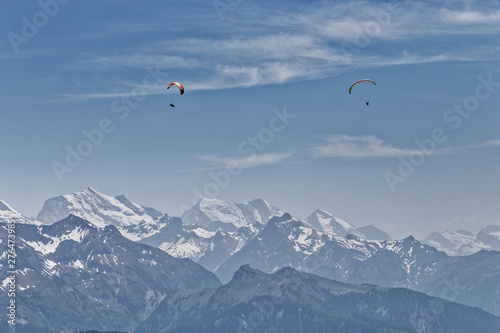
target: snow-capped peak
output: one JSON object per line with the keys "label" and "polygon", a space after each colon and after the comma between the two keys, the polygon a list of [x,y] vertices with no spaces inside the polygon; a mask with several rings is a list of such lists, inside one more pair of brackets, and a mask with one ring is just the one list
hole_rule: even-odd
{"label": "snow-capped peak", "polygon": [[244,212],[246,207],[251,211],[253,211],[253,220],[250,221],[251,223],[258,222],[265,225],[271,218],[276,216],[280,216],[285,213],[277,207],[271,204],[265,200],[258,198],[260,199],[255,199],[246,203],[237,204]]}
{"label": "snow-capped peak", "polygon": [[490,225],[475,233],[463,230],[451,231],[446,231],[441,233],[433,232],[429,236],[422,240],[422,242],[434,247],[452,256],[459,256],[472,254],[484,249],[489,250],[500,250],[500,225]]}
{"label": "snow-capped peak", "polygon": [[24,216],[6,202],[2,200],[0,200],[0,222],[9,222],[7,221],[14,218],[16,219],[20,219],[25,220]]}
{"label": "snow-capped peak", "polygon": [[235,204],[231,204],[217,199],[213,199],[205,198],[200,201],[198,205],[200,210],[206,214],[208,218],[212,221],[218,221],[226,223],[241,224],[241,222],[245,220],[245,217],[241,211]]}
{"label": "snow-capped peak", "polygon": [[20,213],[9,205],[9,204],[2,200],[0,200],[0,210],[8,210],[13,212]]}
{"label": "snow-capped peak", "polygon": [[38,214],[37,219],[46,224],[50,224],[63,219],[69,215],[73,214],[87,220],[100,227],[111,225],[115,226],[127,237],[133,240],[137,240],[154,231],[156,220],[163,214],[155,209],[142,206],[132,202],[123,195],[119,195],[114,197],[103,194],[90,187],[80,192],[76,192],[69,195],[63,195],[49,199],[44,204],[42,211]]}
{"label": "snow-capped peak", "polygon": [[182,220],[184,224],[196,224],[214,229],[221,228],[221,225],[230,226],[235,229],[258,222],[265,225],[271,217],[282,214],[281,210],[262,199],[256,199],[249,202],[239,203],[230,203],[217,199],[203,198],[194,206],[182,214]]}
{"label": "snow-capped peak", "polygon": [[352,225],[346,221],[333,215],[333,214],[324,210],[316,209],[311,215],[306,218],[306,221],[311,225],[317,229],[326,233],[332,234],[337,236],[342,237],[348,234],[352,234],[357,235],[356,228]]}
{"label": "snow-capped peak", "polygon": [[44,254],[54,253],[63,241],[70,240],[80,243],[92,231],[98,230],[103,231],[90,223],[74,215],[70,215],[65,219],[54,225],[39,227],[37,230],[40,236],[39,239],[30,241],[26,240],[25,243],[31,246],[34,250]]}

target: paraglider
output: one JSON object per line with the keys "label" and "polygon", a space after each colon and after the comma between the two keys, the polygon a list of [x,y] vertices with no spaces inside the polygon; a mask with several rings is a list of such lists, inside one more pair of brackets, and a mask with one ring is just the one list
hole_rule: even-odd
{"label": "paraglider", "polygon": [[174,88],[172,88],[172,89],[169,93],[171,97],[170,104],[168,104],[172,107],[175,107],[174,103],[178,96],[184,94],[184,89],[183,85],[177,82],[172,82],[167,86],[167,90],[174,86],[178,88],[180,92],[180,94],[179,94],[174,90],[178,90]]}
{"label": "paraglider", "polygon": [[375,85],[377,84],[373,81],[369,79],[362,79],[352,84],[349,89],[349,94],[352,94],[353,88],[356,87],[356,90],[359,90],[359,95],[363,100],[368,107],[369,105],[369,99],[370,91],[372,88],[372,84]]}

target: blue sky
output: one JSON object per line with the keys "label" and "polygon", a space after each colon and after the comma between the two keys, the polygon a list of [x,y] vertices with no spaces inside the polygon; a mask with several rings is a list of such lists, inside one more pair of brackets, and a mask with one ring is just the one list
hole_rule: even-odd
{"label": "blue sky", "polygon": [[[181,208],[192,204],[200,193],[233,202],[246,201],[261,197],[302,219],[317,208],[328,210],[358,226],[373,224],[399,238],[411,234],[421,238],[432,231],[466,229],[474,231],[488,224],[499,224],[500,146],[500,29],[500,5],[495,1],[308,1],[185,1],[181,2],[137,1],[52,1],[1,1],[0,78],[1,95],[0,150],[0,197],[26,215],[35,216],[48,197],[75,192],[91,186],[108,195],[124,194],[136,202],[155,207],[171,215],[179,215]],[[367,77],[377,82],[370,92],[370,106],[366,107],[358,94],[346,92],[353,82]],[[181,82],[187,90],[170,109],[165,85],[173,81]],[[84,155],[67,161],[68,149]],[[94,145],[83,132],[94,133]]]}

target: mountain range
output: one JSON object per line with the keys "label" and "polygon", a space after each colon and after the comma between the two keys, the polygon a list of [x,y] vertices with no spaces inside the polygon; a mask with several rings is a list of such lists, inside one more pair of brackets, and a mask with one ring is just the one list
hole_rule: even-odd
{"label": "mountain range", "polygon": [[[115,226],[100,227],[73,215],[51,225],[38,226],[19,223],[16,228],[17,258],[16,332],[153,332],[332,332],[346,333],[357,332],[499,332],[500,318],[475,307],[467,306],[406,289],[342,283],[286,267],[270,275],[245,265],[238,268],[229,283],[222,286],[217,277],[189,259],[176,259],[159,249],[132,241],[122,236]],[[9,283],[5,260],[0,260],[0,292],[5,293]],[[7,237],[7,227],[3,222],[0,226],[1,244]],[[9,328],[5,318],[0,318],[0,330],[7,332]],[[293,219],[285,213],[281,218],[271,219],[266,228],[277,220]],[[2,296],[0,306],[7,308],[8,299]],[[0,258],[6,259],[7,250],[3,248]]]}
{"label": "mountain range", "polygon": [[[500,255],[498,251],[493,251],[498,234],[497,226],[488,227],[477,233],[457,232],[431,237],[421,243],[410,236],[402,240],[393,240],[391,236],[372,226],[358,228],[324,210],[316,210],[304,220],[297,219],[262,199],[233,204],[214,199],[203,199],[179,217],[172,217],[151,208],[133,203],[124,196],[111,197],[89,188],[84,191],[47,200],[36,220],[23,218],[30,224],[47,224],[59,218],[64,219],[65,214],[74,214],[84,218],[100,229],[111,228],[131,240],[163,250],[174,258],[188,258],[215,274],[224,283],[228,283],[241,266],[248,264],[264,273],[273,274],[285,267],[289,267],[326,278],[352,284],[368,283],[386,287],[402,287],[424,292],[430,295],[472,306],[476,306],[493,314],[500,315]],[[22,215],[2,201],[0,216]],[[489,251],[480,250],[479,244],[488,244]],[[450,254],[464,254],[460,257],[451,257]],[[52,244],[47,239],[43,248]],[[466,253],[465,248],[476,249]]]}
{"label": "mountain range", "polygon": [[358,228],[354,227],[353,225],[342,219],[333,215],[327,211],[321,210],[316,210],[304,220],[305,224],[325,233],[340,237],[344,237],[348,235],[352,235],[371,240],[394,240],[391,236],[374,226],[370,225]]}
{"label": "mountain range", "polygon": [[76,192],[70,195],[63,195],[49,199],[44,204],[42,209],[37,216],[36,220],[44,224],[51,224],[64,218],[71,214],[81,217],[90,221],[94,224],[100,227],[111,225],[116,226],[124,236],[132,240],[139,240],[158,231],[162,227],[156,222],[163,214],[158,210],[133,203],[123,195],[113,197],[105,195],[89,187],[89,188],[81,192]]}
{"label": "mountain range", "polygon": [[[31,223],[50,224],[60,220],[71,214],[84,218],[99,226],[113,225],[117,227],[124,236],[135,241],[152,237],[166,225],[162,222],[168,221],[168,216],[156,209],[135,203],[130,200],[123,195],[107,196],[90,187],[82,191],[47,199],[36,218],[26,218],[5,202],[0,200],[0,222],[5,222],[10,217],[16,217],[31,221]],[[264,225],[274,216],[281,216],[284,211],[262,199],[257,199],[242,203],[230,203],[215,199],[204,198],[181,215],[182,225],[195,225],[210,231],[221,231],[232,232],[242,227],[258,223]],[[324,210],[316,210],[302,222],[322,231],[340,237],[351,234],[367,239],[386,240],[392,240],[391,236],[371,225],[358,228]]]}
{"label": "mountain range", "polygon": [[159,233],[147,238],[143,239],[139,242],[158,247],[168,253],[175,257],[184,258],[188,258],[200,264],[207,269],[213,271],[226,259],[241,248],[263,228],[263,225],[257,222],[253,224],[241,227],[234,231],[208,230],[198,225],[183,225],[180,218],[163,217],[160,221],[166,221],[165,227],[162,228]]}
{"label": "mountain range", "polygon": [[[398,241],[369,241],[356,236],[336,237],[308,227],[288,214],[279,217],[275,217],[270,220],[261,232],[251,239],[246,245],[223,262],[214,272],[221,279],[222,283],[227,283],[231,278],[233,273],[243,264],[249,264],[253,267],[266,273],[274,273],[284,267],[290,267],[327,278],[348,283],[366,283],[389,287],[402,287],[425,292],[430,295],[460,302],[467,305],[479,307],[496,315],[500,315],[500,251],[481,251],[472,255],[463,257],[451,257],[432,247],[421,243],[411,236]],[[464,269],[471,266],[477,269]]]}
{"label": "mountain range", "polygon": [[236,229],[256,223],[266,224],[269,219],[274,216],[279,216],[284,213],[278,208],[261,199],[256,199],[249,202],[241,203],[229,203],[216,199],[203,198],[196,204],[181,215],[183,224],[190,225],[197,225],[209,230],[235,231]]}
{"label": "mountain range", "polygon": [[490,225],[475,233],[467,231],[461,230],[451,232],[433,233],[421,241],[432,246],[439,250],[444,252],[452,256],[456,256],[469,255],[477,252],[481,250],[495,250],[500,251],[500,225]]}
{"label": "mountain range", "polygon": [[[99,227],[72,214],[68,217],[51,225],[41,226],[19,223],[16,228],[17,310],[16,332],[74,332],[78,330],[106,330],[111,329],[129,331],[145,319],[170,292],[181,289],[189,289],[221,286],[216,276],[190,260],[174,258],[158,248],[134,242],[122,236],[115,226]],[[7,247],[3,245],[0,254],[0,293],[7,295],[8,277],[11,269],[7,267]],[[0,321],[0,331],[7,332],[7,316],[1,316]],[[5,224],[0,224],[0,239],[7,240],[7,229]],[[8,297],[0,297],[1,308],[7,309]]]}
{"label": "mountain range", "polygon": [[346,284],[305,273],[289,268],[283,268],[272,274],[267,274],[246,266],[241,266],[228,284],[215,289],[206,289],[194,291],[180,291],[171,297],[165,298],[152,315],[139,326],[137,332],[295,332],[340,332],[380,333],[425,332],[442,333],[498,332],[500,328],[500,318],[478,309],[428,296],[408,289]]}
{"label": "mountain range", "polygon": [[[124,196],[107,196],[90,187],[81,192],[77,192],[48,199],[35,219],[31,219],[31,223],[50,224],[62,219],[71,214],[84,218],[101,227],[113,225],[127,238],[160,248],[173,256],[192,259],[208,269],[213,271],[225,260],[241,248],[262,229],[269,219],[283,214],[282,210],[262,199],[257,199],[243,203],[228,203],[221,200],[204,198],[182,214],[180,218],[168,216],[153,208],[134,203]],[[329,234],[341,237],[350,234],[369,239],[391,239],[393,238],[374,226],[357,228],[345,221],[325,211],[317,210],[302,222]],[[20,214],[9,206],[8,214]]]}

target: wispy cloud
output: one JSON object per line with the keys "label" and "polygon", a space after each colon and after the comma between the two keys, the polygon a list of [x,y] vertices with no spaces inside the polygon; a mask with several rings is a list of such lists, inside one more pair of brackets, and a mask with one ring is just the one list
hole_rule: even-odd
{"label": "wispy cloud", "polygon": [[288,158],[293,154],[289,153],[264,153],[262,154],[254,154],[247,156],[218,156],[213,154],[209,154],[200,156],[201,160],[209,162],[215,167],[220,168],[225,168],[229,163],[234,167],[245,169],[246,168],[250,168],[279,163]]}
{"label": "wispy cloud", "polygon": [[[325,2],[302,6],[300,12],[293,6],[267,11],[258,6],[253,6],[251,15],[245,16],[246,23],[253,28],[233,24],[226,26],[214,21],[185,17],[197,28],[186,37],[175,34],[157,34],[163,36],[158,39],[149,39],[150,31],[163,32],[169,26],[162,22],[152,22],[124,23],[115,22],[105,30],[112,34],[116,23],[116,30],[124,29],[138,33],[145,32],[145,38],[136,40],[119,53],[91,53],[66,63],[64,67],[73,73],[79,71],[86,74],[93,71],[106,72],[134,69],[141,70],[148,66],[158,66],[163,69],[179,71],[189,91],[226,89],[318,79],[335,76],[349,71],[388,66],[457,61],[482,61],[495,60],[500,57],[500,47],[492,41],[498,33],[497,23],[500,19],[500,10],[487,11],[476,2],[457,3],[453,1],[438,2],[434,1],[375,2],[356,0],[345,2]],[[117,95],[116,91],[105,91],[110,87],[97,87],[98,93],[87,93],[77,98],[98,98]],[[462,40],[476,35],[482,37],[464,49]],[[126,94],[129,88],[117,82],[115,88]],[[150,89],[147,94],[156,94],[158,89]],[[449,41],[446,48],[442,48],[442,40]],[[208,29],[214,32],[208,37],[204,31]],[[213,30],[213,24],[220,28]]]}
{"label": "wispy cloud", "polygon": [[66,65],[66,67],[74,70],[78,68],[85,69],[97,69],[101,70],[106,69],[112,69],[128,67],[141,69],[152,64],[162,64],[162,68],[166,69],[173,68],[191,68],[200,66],[199,60],[192,58],[159,54],[137,53],[130,53],[130,54],[111,56],[112,55],[94,57],[89,59],[76,61]]}
{"label": "wispy cloud", "polygon": [[[385,142],[381,139],[373,135],[352,136],[339,134],[325,136],[325,142],[315,147],[310,150],[311,155],[315,158],[342,158],[355,159],[378,158],[384,158],[402,156],[406,156],[414,154],[424,154],[424,152],[415,148],[397,148]],[[500,147],[500,139],[493,139],[477,143],[460,147],[446,147],[434,150],[434,154],[444,154],[455,153],[467,150],[491,147]]]}
{"label": "wispy cloud", "polygon": [[500,23],[500,11],[485,12],[475,11],[456,11],[445,10],[443,13],[443,21],[452,23],[468,25],[473,24],[485,24]]}
{"label": "wispy cloud", "polygon": [[490,139],[492,140],[488,140],[468,145],[460,147],[448,147],[437,150],[437,153],[453,153],[468,150],[485,148],[494,147],[499,147],[500,145],[500,140],[498,139]]}
{"label": "wispy cloud", "polygon": [[373,135],[353,136],[338,134],[330,135],[325,138],[326,143],[320,145],[311,149],[312,156],[316,158],[322,157],[345,158],[366,158],[389,157],[404,155],[408,155],[412,153],[420,153],[420,151],[413,149],[402,149],[396,148],[386,143],[381,139]]}

